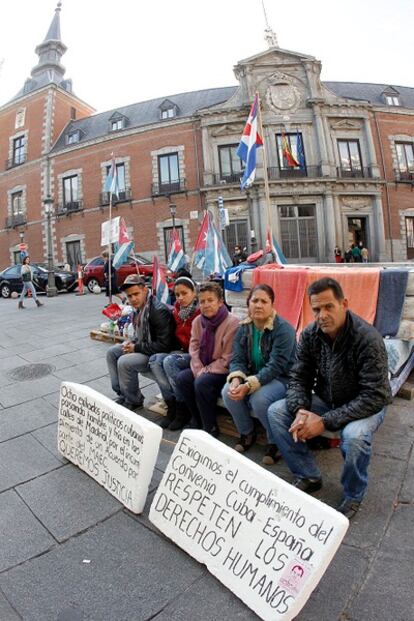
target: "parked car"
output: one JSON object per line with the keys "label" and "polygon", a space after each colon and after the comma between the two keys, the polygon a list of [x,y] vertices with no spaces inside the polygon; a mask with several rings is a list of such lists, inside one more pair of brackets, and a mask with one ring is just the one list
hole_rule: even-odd
{"label": "parked car", "polygon": [[[5,298],[9,298],[12,292],[21,293],[23,286],[21,276],[21,264],[10,266],[0,272],[0,295]],[[71,291],[75,289],[77,285],[77,274],[56,268],[54,267],[55,285],[58,291],[66,290]],[[33,283],[37,292],[46,292],[48,283],[48,270],[44,264],[31,263],[33,275]]]}
{"label": "parked car", "polygon": [[[122,265],[116,270],[117,286],[121,286],[128,275],[138,273],[150,282],[152,278],[153,270],[153,262],[138,254],[134,254],[134,258],[130,257],[126,263]],[[98,284],[102,289],[104,286],[104,259],[99,255],[88,262],[83,269],[83,283],[91,293],[94,288]]]}

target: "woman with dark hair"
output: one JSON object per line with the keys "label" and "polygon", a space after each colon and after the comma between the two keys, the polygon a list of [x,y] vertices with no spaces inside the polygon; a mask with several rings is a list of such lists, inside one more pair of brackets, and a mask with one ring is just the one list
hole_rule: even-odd
{"label": "woman with dark hair", "polygon": [[174,282],[174,292],[176,301],[173,310],[173,316],[175,324],[175,347],[177,351],[170,353],[158,353],[151,356],[149,360],[149,365],[162,394],[163,398],[167,405],[167,414],[160,423],[161,428],[175,428],[174,422],[176,417],[176,400],[174,392],[176,377],[180,371],[189,367],[190,363],[190,356],[188,352],[192,324],[195,318],[200,314],[195,283],[190,277],[181,276]]}
{"label": "woman with dark hair", "polygon": [[273,440],[267,417],[267,410],[271,404],[285,396],[289,371],[294,361],[295,353],[295,332],[291,324],[276,314],[274,307],[274,292],[268,285],[259,284],[252,289],[247,300],[248,317],[242,321],[233,343],[233,353],[230,365],[230,373],[222,392],[223,399],[226,407],[229,411],[240,434],[240,439],[234,448],[239,452],[246,452],[256,441],[256,434],[251,412],[259,419],[266,431],[268,440],[267,450],[262,462],[270,466],[277,460],[277,448]]}
{"label": "woman with dark hair", "polygon": [[194,320],[192,327],[189,351],[191,357],[190,368],[180,372],[176,380],[177,418],[173,423],[175,429],[182,428],[191,418],[193,426],[202,428],[217,438],[218,432],[216,421],[217,413],[217,407],[216,403],[227,377],[232,349],[233,339],[239,324],[239,320],[229,312],[224,303],[222,288],[216,283],[208,282],[201,285],[198,298],[201,315]]}
{"label": "woman with dark hair", "polygon": [[30,258],[27,254],[22,261],[21,275],[23,286],[18,305],[19,310],[25,308],[23,303],[25,295],[30,291],[33,299],[38,307],[43,306],[43,304],[39,301],[37,297],[36,290],[33,283],[33,274],[32,269],[30,265]]}

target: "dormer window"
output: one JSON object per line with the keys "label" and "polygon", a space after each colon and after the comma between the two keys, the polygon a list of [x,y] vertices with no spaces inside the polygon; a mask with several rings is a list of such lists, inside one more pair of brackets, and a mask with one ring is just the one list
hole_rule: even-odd
{"label": "dormer window", "polygon": [[117,131],[123,129],[123,119],[119,119],[111,121],[111,131]]}
{"label": "dormer window", "polygon": [[179,112],[178,106],[173,102],[167,99],[162,102],[163,103],[159,106],[160,114],[160,119],[163,120],[174,118],[178,115],[178,110]]}
{"label": "dormer window", "polygon": [[386,89],[385,89],[382,94],[384,98],[384,100],[387,106],[401,106],[400,95],[398,91],[398,90],[391,86]]}
{"label": "dormer window", "polygon": [[80,140],[80,131],[78,130],[75,131],[70,133],[66,136],[66,144],[74,144],[79,142]]}
{"label": "dormer window", "polygon": [[109,124],[108,128],[109,132],[114,132],[119,131],[126,128],[128,122],[128,118],[119,112],[117,111],[110,116],[109,120]]}

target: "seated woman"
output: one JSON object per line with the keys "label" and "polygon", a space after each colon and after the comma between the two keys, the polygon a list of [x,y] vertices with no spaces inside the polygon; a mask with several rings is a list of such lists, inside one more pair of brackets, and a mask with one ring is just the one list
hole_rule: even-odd
{"label": "seated woman", "polygon": [[295,332],[290,323],[278,316],[273,308],[274,292],[268,285],[259,284],[252,289],[247,300],[248,317],[242,321],[234,340],[232,358],[227,383],[223,388],[222,395],[226,407],[229,411],[241,436],[235,448],[239,452],[245,452],[255,443],[256,435],[251,412],[252,410],[266,430],[268,441],[267,450],[262,462],[271,466],[276,460],[277,448],[272,438],[267,418],[267,410],[271,404],[285,396],[289,371],[294,361],[295,351]]}
{"label": "seated woman", "polygon": [[[178,375],[176,381],[177,416],[175,428],[182,428],[192,417],[192,424],[196,427],[201,427],[206,431],[215,436],[219,435],[216,422],[217,410],[216,403],[226,379],[228,373],[234,335],[238,328],[239,320],[229,312],[224,303],[222,288],[216,283],[208,282],[201,285],[198,296],[201,315],[194,320],[192,327],[189,351],[191,357],[190,368],[182,371]],[[189,411],[185,410],[186,405]]]}
{"label": "seated woman", "polygon": [[196,286],[193,280],[186,276],[177,278],[174,285],[175,303],[173,311],[173,316],[175,324],[175,336],[177,353],[162,353],[154,354],[149,360],[149,365],[162,394],[163,398],[167,405],[167,414],[160,423],[161,428],[170,427],[176,417],[176,401],[174,393],[176,375],[182,370],[190,366],[190,357],[188,353],[192,322],[200,313],[198,305]]}

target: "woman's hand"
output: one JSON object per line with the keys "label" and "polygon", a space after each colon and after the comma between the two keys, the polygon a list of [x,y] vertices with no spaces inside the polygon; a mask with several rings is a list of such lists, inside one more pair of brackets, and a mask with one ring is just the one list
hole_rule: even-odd
{"label": "woman's hand", "polygon": [[232,400],[239,401],[243,400],[247,395],[249,391],[249,387],[246,383],[241,383],[239,378],[233,378],[230,384],[230,389],[229,387],[228,395]]}

